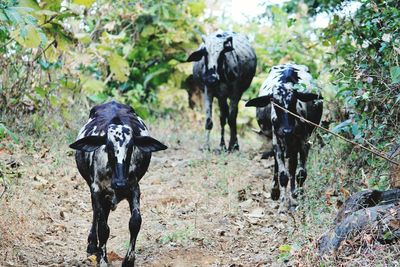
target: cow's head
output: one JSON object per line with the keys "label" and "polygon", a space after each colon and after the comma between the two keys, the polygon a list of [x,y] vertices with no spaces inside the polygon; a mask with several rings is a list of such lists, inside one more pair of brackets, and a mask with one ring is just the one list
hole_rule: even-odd
{"label": "cow's head", "polygon": [[212,87],[216,86],[219,82],[221,77],[221,70],[223,66],[223,58],[226,52],[230,52],[234,50],[232,41],[232,37],[226,33],[215,33],[217,34],[212,34],[206,37],[202,35],[203,42],[200,46],[198,50],[194,52],[188,57],[187,62],[200,61],[204,57],[205,68],[203,71],[203,77],[204,81],[207,86]]}
{"label": "cow's head", "polygon": [[70,145],[71,148],[85,152],[92,152],[104,145],[104,149],[108,156],[108,164],[112,171],[112,181],[111,185],[113,189],[124,189],[128,184],[129,169],[134,146],[145,152],[153,152],[166,149],[166,146],[154,138],[147,136],[134,136],[132,130],[129,126],[120,124],[110,124],[105,135],[101,136],[87,136],[80,139]]}
{"label": "cow's head", "polygon": [[[303,102],[307,102],[312,101],[318,99],[323,99],[321,95],[317,94],[311,93],[300,92],[296,90],[284,88],[274,90],[275,93],[267,95],[258,97],[248,101],[246,104],[247,107],[251,106],[258,107],[264,107],[268,105],[271,101],[280,106],[296,114],[297,114],[296,106],[298,100]],[[284,138],[288,138],[294,134],[295,126],[295,117],[291,115],[287,112],[275,107],[272,104],[271,111],[271,121],[274,127],[275,133],[279,137]]]}

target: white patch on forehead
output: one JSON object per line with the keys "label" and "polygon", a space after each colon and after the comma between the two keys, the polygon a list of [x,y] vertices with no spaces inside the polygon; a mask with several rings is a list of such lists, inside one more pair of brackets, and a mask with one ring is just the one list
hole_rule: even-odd
{"label": "white patch on forehead", "polygon": [[[221,32],[217,32],[217,33],[207,36],[204,44],[207,51],[208,57],[207,55],[208,61],[208,68],[217,67],[219,57],[224,48],[224,42],[228,36],[227,34],[226,36]],[[219,36],[221,37],[216,37]]]}
{"label": "white patch on forehead", "polygon": [[132,138],[133,131],[132,130],[129,126],[125,125],[119,125],[111,124],[108,129],[108,140],[112,142],[114,146],[114,152],[117,159],[117,163],[121,163],[122,164],[124,159],[126,158],[127,146],[130,141]]}

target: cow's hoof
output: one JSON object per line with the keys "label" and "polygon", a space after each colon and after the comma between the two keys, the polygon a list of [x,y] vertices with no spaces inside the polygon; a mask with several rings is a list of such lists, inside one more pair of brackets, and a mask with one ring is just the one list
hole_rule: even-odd
{"label": "cow's hoof", "polygon": [[228,151],[230,152],[239,151],[239,146],[236,142],[235,144],[229,146]]}
{"label": "cow's hoof", "polygon": [[280,189],[278,188],[272,188],[271,193],[271,199],[275,201],[279,199],[280,197]]}
{"label": "cow's hoof", "polygon": [[300,198],[302,197],[304,192],[303,188],[298,188],[292,193],[292,197],[295,199]]}
{"label": "cow's hoof", "polygon": [[88,244],[87,248],[86,252],[87,250],[87,255],[88,257],[92,255],[96,255],[98,251],[98,249],[96,245],[94,244],[90,244],[92,243]]}
{"label": "cow's hoof", "polygon": [[198,149],[202,152],[210,152],[211,150],[209,145],[204,145],[200,148]]}
{"label": "cow's hoof", "polygon": [[226,146],[224,145],[226,144],[220,144],[220,151],[222,152],[226,152],[227,150]]}
{"label": "cow's hoof", "polygon": [[288,207],[288,211],[291,212],[295,212],[297,208],[297,205],[291,205]]}
{"label": "cow's hoof", "polygon": [[269,159],[269,158],[274,156],[274,151],[272,150],[270,151],[266,151],[262,153],[261,159]]}

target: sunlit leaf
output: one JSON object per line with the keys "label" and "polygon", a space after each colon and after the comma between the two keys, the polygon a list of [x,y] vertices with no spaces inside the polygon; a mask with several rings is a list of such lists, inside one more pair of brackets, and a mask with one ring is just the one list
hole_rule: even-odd
{"label": "sunlit leaf", "polygon": [[73,3],[76,4],[85,6],[87,8],[91,7],[91,5],[96,1],[94,0],[73,0]]}
{"label": "sunlit leaf", "polygon": [[41,5],[42,9],[46,9],[54,11],[59,11],[61,7],[61,4],[62,0],[47,0],[43,1],[44,0],[40,1],[40,7]]}
{"label": "sunlit leaf", "polygon": [[31,8],[35,10],[40,10],[40,7],[39,6],[35,0],[20,0],[18,5],[22,7],[27,7]]}
{"label": "sunlit leaf", "polygon": [[102,93],[98,93],[98,94],[89,95],[88,98],[94,102],[98,104],[101,103],[103,103],[110,97],[106,94]]}
{"label": "sunlit leaf", "polygon": [[99,93],[103,91],[105,87],[104,82],[92,78],[88,78],[83,84],[82,87],[83,91],[87,93],[88,94],[92,94]]}
{"label": "sunlit leaf", "polygon": [[91,39],[90,40],[90,35],[87,33],[77,33],[79,34],[75,34],[75,38],[77,38],[81,43],[86,44],[90,43]]}
{"label": "sunlit leaf", "polygon": [[282,245],[279,247],[279,249],[282,253],[283,252],[290,252],[292,248],[291,247],[290,245],[286,244]]}
{"label": "sunlit leaf", "polygon": [[196,17],[202,14],[206,6],[205,2],[203,0],[201,1],[193,1],[193,0],[188,3],[190,9],[190,13],[194,16]]}
{"label": "sunlit leaf", "polygon": [[58,51],[54,46],[55,45],[50,45],[45,52],[46,59],[48,62],[53,63],[57,62],[59,56],[59,52]]}
{"label": "sunlit leaf", "polygon": [[391,79],[393,84],[398,83],[400,82],[400,67],[396,66],[397,67],[391,67],[390,70]]}
{"label": "sunlit leaf", "polygon": [[12,33],[12,37],[19,43],[23,46],[27,48],[38,48],[41,43],[42,39],[40,34],[37,28],[31,25],[27,25],[27,26],[19,30],[17,30]]}
{"label": "sunlit leaf", "polygon": [[120,81],[121,82],[127,81],[129,73],[129,65],[127,61],[116,53],[112,53],[108,58],[108,62],[111,70],[115,75],[116,80]]}
{"label": "sunlit leaf", "polygon": [[154,26],[149,25],[145,27],[141,33],[141,36],[145,38],[150,36],[151,35],[155,34],[156,30]]}

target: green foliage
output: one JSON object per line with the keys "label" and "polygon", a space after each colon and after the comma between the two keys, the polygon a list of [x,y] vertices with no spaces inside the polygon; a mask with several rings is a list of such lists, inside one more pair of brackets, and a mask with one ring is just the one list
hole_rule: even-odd
{"label": "green foliage", "polygon": [[205,10],[204,1],[182,1],[172,0],[155,3],[151,1],[120,1],[114,2],[102,0],[47,1],[21,0],[19,1],[0,1],[0,58],[6,58],[0,61],[0,79],[0,105],[5,107],[1,115],[11,118],[33,113],[40,117],[45,113],[54,111],[67,121],[73,118],[69,108],[77,99],[83,97],[92,102],[100,103],[112,98],[131,105],[145,118],[155,111],[161,111],[157,96],[160,86],[165,84],[167,88],[175,88],[170,95],[176,94],[181,83],[188,75],[188,69],[185,63],[186,54],[196,46],[202,29],[199,18]]}
{"label": "green foliage", "polygon": [[19,142],[19,138],[11,131],[2,123],[0,123],[0,141],[6,138],[6,137],[10,137],[12,140],[14,142],[18,144]]}
{"label": "green foliage", "polygon": [[[319,13],[326,12],[332,12],[340,10],[344,6],[348,3],[352,1],[349,0],[304,0],[300,2],[308,6],[308,13],[313,16]],[[301,7],[298,0],[291,0],[284,4],[284,9],[289,13],[294,13],[299,12],[300,9],[301,11]]]}
{"label": "green foliage", "polygon": [[[384,152],[390,150],[391,145],[400,142],[399,131],[400,77],[399,57],[400,33],[400,6],[398,1],[357,1],[360,7],[351,14],[340,12],[350,1],[317,1],[311,0],[300,3],[296,1],[290,1],[286,6],[287,10],[298,11],[302,9],[302,5],[307,4],[309,14],[314,15],[323,12],[330,12],[331,20],[329,26],[323,30],[319,36],[320,41],[323,45],[333,50],[323,58],[326,71],[331,72],[331,80],[336,88],[335,102],[339,104],[332,108],[331,112],[333,121],[338,121],[333,128],[333,132],[339,132],[359,143]],[[367,173],[370,178],[364,179],[367,186],[383,189],[388,187],[387,176],[389,164],[380,160],[368,152],[353,150],[345,163],[352,171],[348,175],[355,179],[361,178],[362,172]]]}

